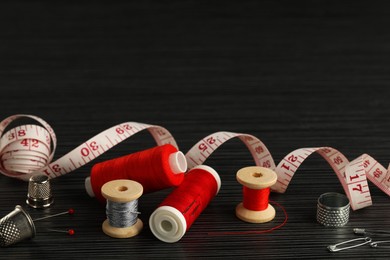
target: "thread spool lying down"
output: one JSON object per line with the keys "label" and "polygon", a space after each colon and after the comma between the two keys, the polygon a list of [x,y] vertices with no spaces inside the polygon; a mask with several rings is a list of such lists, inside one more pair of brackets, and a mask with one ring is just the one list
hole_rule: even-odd
{"label": "thread spool lying down", "polygon": [[143,187],[145,193],[147,193],[179,185],[184,180],[184,173],[187,169],[187,162],[183,153],[179,151],[173,145],[167,144],[117,158],[95,164],[92,168],[90,177],[87,177],[85,181],[85,187],[88,194],[92,197],[96,197],[99,201],[104,202],[105,200],[101,194],[101,189],[104,184],[110,181],[120,179],[130,179],[139,182]]}
{"label": "thread spool lying down", "polygon": [[270,191],[269,187],[275,184],[277,180],[277,175],[272,169],[255,166],[241,168],[237,173],[236,177],[238,182],[243,185],[243,202],[237,205],[236,210],[236,216],[245,222],[256,223],[262,223],[270,221],[275,217],[275,209],[268,202]]}
{"label": "thread spool lying down", "polygon": [[153,234],[162,241],[170,243],[179,241],[204,209],[205,209],[211,200],[219,191],[221,184],[220,178],[217,172],[209,166],[201,165],[193,168],[187,173],[184,180],[181,185],[174,189],[172,193],[168,196],[152,214],[149,220],[149,225]]}
{"label": "thread spool lying down", "polygon": [[143,229],[143,222],[137,217],[138,213],[138,198],[143,194],[143,186],[137,182],[130,180],[113,180],[103,185],[102,190],[102,194],[107,200],[107,204],[106,209],[107,219],[103,222],[102,227],[103,232],[109,236],[116,238],[128,238],[137,235]]}

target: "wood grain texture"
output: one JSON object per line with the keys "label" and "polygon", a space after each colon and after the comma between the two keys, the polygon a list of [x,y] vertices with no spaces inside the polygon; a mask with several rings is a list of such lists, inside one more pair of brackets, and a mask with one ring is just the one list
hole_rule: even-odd
{"label": "wood grain texture", "polygon": [[[118,123],[132,121],[161,125],[172,131],[183,153],[207,134],[223,130],[248,133],[257,136],[266,144],[277,163],[292,150],[302,147],[330,146],[339,150],[351,160],[366,152],[387,167],[390,142],[389,130],[390,38],[388,31],[390,20],[386,2],[364,2],[316,1],[312,2],[272,1],[161,1],[73,2],[57,4],[47,1],[7,1],[0,4],[0,99],[1,103],[0,118],[19,113],[35,114],[48,121],[56,132],[59,144],[55,158],[59,158],[94,135]],[[154,146],[149,133],[142,132],[114,148],[94,161],[72,173],[52,181],[55,204],[44,211],[28,209],[34,218],[72,208],[76,210],[75,216],[63,216],[37,223],[37,235],[32,241],[25,241],[8,248],[1,248],[0,259],[57,259],[80,258],[91,259],[186,258],[339,259],[388,259],[389,249],[371,249],[367,247],[331,254],[326,249],[327,245],[355,237],[351,229],[356,227],[389,229],[389,198],[370,183],[374,206],[351,213],[347,227],[335,229],[325,228],[315,221],[317,197],[326,192],[344,192],[332,170],[320,156],[313,155],[301,166],[285,194],[272,194],[270,199],[284,206],[288,214],[288,222],[284,227],[271,233],[252,235],[214,236],[210,232],[229,231],[266,230],[284,221],[283,211],[276,206],[276,219],[269,223],[251,224],[240,221],[234,215],[235,206],[242,200],[241,186],[235,179],[236,170],[253,164],[253,159],[239,140],[229,141],[205,162],[221,174],[222,190],[182,239],[174,244],[163,243],[154,237],[147,224],[149,216],[170,191],[166,190],[141,196],[139,209],[145,226],[140,235],[130,239],[114,239],[103,234],[100,226],[105,218],[105,207],[86,195],[84,181],[94,163]],[[0,175],[0,216],[9,213],[16,204],[25,205],[27,183]],[[72,237],[47,231],[47,228],[75,228],[76,234]]]}

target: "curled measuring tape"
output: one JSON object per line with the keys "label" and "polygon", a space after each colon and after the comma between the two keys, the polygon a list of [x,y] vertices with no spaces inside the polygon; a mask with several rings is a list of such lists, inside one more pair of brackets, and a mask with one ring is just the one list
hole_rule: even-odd
{"label": "curled measuring tape", "polygon": [[365,154],[350,162],[342,153],[335,149],[330,147],[308,148],[303,148],[295,150],[284,157],[278,165],[276,166],[270,153],[263,143],[255,137],[250,135],[225,132],[217,132],[207,136],[197,143],[187,152],[186,156],[189,168],[193,167],[197,164],[202,164],[220,145],[233,138],[237,137],[244,142],[250,151],[257,165],[273,169],[277,173],[278,179],[275,185],[271,186],[271,190],[281,193],[285,192],[294,174],[305,159],[315,152],[321,155],[327,161],[334,171],[343,187],[345,192],[349,199],[353,210],[355,210],[372,205],[371,197],[367,181],[367,178],[390,197],[390,170],[386,170],[383,166],[370,156]]}
{"label": "curled measuring tape", "polygon": [[367,180],[368,179],[384,192],[388,195],[390,195],[390,171],[386,170],[382,165],[369,155],[365,154],[362,155],[350,162],[348,160],[342,153],[335,149],[330,147],[321,147],[319,148],[303,148],[295,150],[287,155],[277,166],[275,170],[278,176],[278,182],[273,186],[273,190],[283,193],[287,188],[295,172],[305,159],[313,153],[316,152],[322,156],[327,161],[334,171],[343,187],[346,194],[350,200],[351,206],[354,210],[366,207],[372,205],[372,202]]}
{"label": "curled measuring tape", "polygon": [[[113,147],[123,141],[135,134],[145,129],[149,131],[158,145],[171,144],[177,148],[176,142],[168,130],[160,126],[146,124],[134,122],[128,122],[116,125],[91,138],[54,162],[50,162],[53,158],[57,142],[56,136],[53,130],[49,124],[41,118],[31,115],[20,114],[9,117],[0,122],[0,157],[1,161],[0,168],[0,172],[7,176],[16,178],[27,181],[33,174],[43,173],[52,178],[60,176],[70,172],[86,164]],[[13,128],[4,133],[4,131],[10,123],[22,117],[26,117],[35,120],[42,125],[24,125]]]}
{"label": "curled measuring tape", "polygon": [[[176,141],[168,130],[160,126],[146,124],[134,122],[128,122],[116,125],[91,138],[62,157],[52,163],[57,141],[54,131],[48,123],[39,117],[21,114],[9,117],[0,122],[0,157],[1,161],[0,172],[8,176],[18,178],[27,181],[32,174],[43,173],[52,178],[66,174],[88,163],[116,145],[142,130],[147,129],[158,145],[169,144],[177,147]],[[372,204],[367,178],[388,195],[390,195],[390,172],[369,155],[364,154],[351,162],[339,151],[331,147],[303,148],[295,150],[283,158],[277,167],[268,149],[259,139],[252,135],[240,133],[224,132],[217,132],[207,136],[195,144],[186,154],[189,169],[197,165],[201,165],[217,148],[227,141],[233,138],[238,138],[246,145],[255,161],[256,165],[273,169],[277,173],[278,179],[276,184],[272,186],[272,190],[281,193],[285,192],[295,172],[305,159],[315,152],[319,154],[328,162],[335,172],[345,191],[350,201],[352,209],[356,210]],[[4,133],[7,126],[15,120],[24,116],[35,120],[42,125],[24,125],[13,128]]]}
{"label": "curled measuring tape", "polygon": [[257,165],[269,168],[275,168],[275,164],[273,159],[269,151],[262,141],[252,135],[240,133],[226,132],[216,132],[204,138],[197,143],[187,152],[186,156],[188,164],[188,168],[192,168],[197,165],[201,165],[217,148],[227,141],[233,138],[238,138],[246,145],[250,152],[253,158]]}

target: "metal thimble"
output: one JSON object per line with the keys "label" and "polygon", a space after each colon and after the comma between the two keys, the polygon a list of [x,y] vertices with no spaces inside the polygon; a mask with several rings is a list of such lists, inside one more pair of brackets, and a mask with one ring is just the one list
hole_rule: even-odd
{"label": "metal thimble", "polygon": [[34,224],[29,214],[24,211],[21,206],[17,205],[13,211],[8,214],[0,220],[0,246],[5,247],[19,242],[26,239],[34,237],[36,232]]}
{"label": "metal thimble", "polygon": [[317,221],[321,224],[325,226],[332,227],[341,227],[345,225],[349,221],[350,204],[349,199],[345,195],[333,192],[328,192],[330,193],[325,193],[320,196],[318,200],[317,209]]}
{"label": "metal thimble", "polygon": [[48,176],[44,175],[45,174],[41,174],[39,175],[33,175],[29,180],[28,191],[26,203],[30,206],[34,208],[45,208],[50,206],[54,201],[51,190],[50,182]]}

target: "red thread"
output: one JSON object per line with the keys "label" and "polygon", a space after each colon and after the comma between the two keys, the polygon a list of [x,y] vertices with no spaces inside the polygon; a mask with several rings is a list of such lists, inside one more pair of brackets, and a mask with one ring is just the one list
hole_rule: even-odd
{"label": "red thread", "polygon": [[210,173],[204,169],[194,168],[187,173],[181,185],[174,189],[172,192],[159,206],[169,206],[175,208],[182,213],[186,221],[186,229],[187,231],[201,213],[207,206],[217,193],[219,188],[215,177]]}
{"label": "red thread", "polygon": [[149,149],[99,163],[94,165],[91,170],[90,181],[95,196],[99,201],[104,202],[105,200],[101,193],[101,187],[106,183],[113,180],[122,179],[128,179],[136,181],[142,184],[145,193],[161,190],[166,188],[180,185],[184,178],[184,173],[175,174],[172,170],[169,164],[169,155],[178,151],[173,145],[168,144],[155,147]]}
{"label": "red thread", "polygon": [[261,190],[251,189],[245,186],[243,186],[243,206],[247,209],[255,211],[261,211],[267,209],[269,201],[268,200],[270,192],[270,188],[260,189]]}
{"label": "red thread", "polygon": [[288,219],[288,215],[284,207],[278,203],[273,201],[269,201],[273,204],[277,206],[283,211],[284,215],[284,219],[282,223],[276,226],[266,230],[260,230],[240,231],[232,231],[212,232],[208,232],[208,235],[213,236],[235,235],[243,235],[260,234],[269,233],[282,227],[287,223]]}

